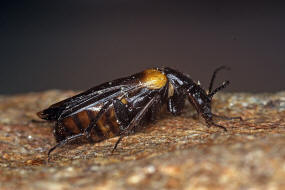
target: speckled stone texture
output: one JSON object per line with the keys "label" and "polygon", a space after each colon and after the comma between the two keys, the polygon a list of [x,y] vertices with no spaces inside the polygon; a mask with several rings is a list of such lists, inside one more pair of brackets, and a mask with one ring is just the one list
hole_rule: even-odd
{"label": "speckled stone texture", "polygon": [[145,130],[125,138],[112,156],[111,151],[114,144],[118,138],[112,138],[96,144],[78,144],[68,145],[55,151],[52,155],[51,163],[47,164],[47,152],[55,143],[52,133],[53,124],[45,122],[32,122],[37,119],[36,112],[62,99],[75,94],[71,91],[46,91],[48,92],[26,94],[9,97],[0,95],[0,189],[154,189],[239,189],[285,189],[285,92],[270,94],[224,93],[217,94],[213,103],[213,112],[221,115],[234,116],[242,116],[245,121],[219,121],[218,123],[227,127],[228,133],[218,128],[207,128],[202,118],[198,119],[196,114],[192,107],[187,104],[186,108],[181,116],[175,117],[165,112],[160,114],[158,121],[147,126]]}

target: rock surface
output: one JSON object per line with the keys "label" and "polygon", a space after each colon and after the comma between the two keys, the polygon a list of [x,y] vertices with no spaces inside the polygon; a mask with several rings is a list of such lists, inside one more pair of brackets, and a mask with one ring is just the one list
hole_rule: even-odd
{"label": "rock surface", "polygon": [[219,121],[218,123],[228,128],[228,133],[213,127],[207,128],[202,119],[198,120],[194,110],[188,104],[181,116],[175,117],[167,113],[162,113],[157,122],[149,125],[143,131],[130,136],[124,139],[115,152],[111,154],[112,147],[118,138],[113,138],[94,144],[67,145],[55,151],[52,156],[51,162],[47,163],[47,152],[55,143],[52,133],[53,124],[45,122],[35,122],[31,120],[39,120],[35,113],[55,102],[70,96],[75,92],[48,91],[41,93],[34,93],[14,96],[10,97],[0,96],[0,189],[154,189],[283,189],[285,184],[285,92],[270,94],[221,93],[216,96],[213,103],[213,113],[230,116],[242,116],[245,121]]}

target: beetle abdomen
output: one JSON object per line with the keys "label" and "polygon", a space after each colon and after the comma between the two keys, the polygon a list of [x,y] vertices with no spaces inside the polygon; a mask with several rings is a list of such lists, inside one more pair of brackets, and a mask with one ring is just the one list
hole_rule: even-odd
{"label": "beetle abdomen", "polygon": [[[97,113],[99,112],[91,109],[87,109],[65,118],[61,121],[55,126],[54,133],[55,137],[58,142],[65,139],[70,136],[81,133],[85,132],[84,131],[96,117]],[[94,126],[92,131],[91,132],[91,139],[96,142],[96,141],[100,141],[104,139],[110,138],[118,135],[120,131],[119,124],[113,107],[111,107],[105,112],[107,113],[103,114],[95,124],[93,123]]]}

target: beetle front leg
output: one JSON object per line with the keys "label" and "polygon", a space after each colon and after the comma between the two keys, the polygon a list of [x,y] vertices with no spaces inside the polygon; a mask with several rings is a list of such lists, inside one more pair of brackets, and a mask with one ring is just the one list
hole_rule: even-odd
{"label": "beetle front leg", "polygon": [[174,95],[168,99],[167,108],[169,112],[176,116],[180,114],[181,114],[182,111],[184,107],[185,103],[185,99],[186,95],[182,93],[174,93]]}
{"label": "beetle front leg", "polygon": [[226,120],[230,120],[239,119],[240,121],[244,120],[240,117],[231,117],[221,116],[211,113],[211,116],[205,115],[203,115],[204,119],[205,119],[208,126],[208,127],[215,126],[221,128],[225,131],[227,131],[227,130],[224,126],[217,124],[213,121],[213,117]]}
{"label": "beetle front leg", "polygon": [[225,131],[227,131],[227,128],[221,125],[217,124],[213,121],[213,114],[211,113],[207,113],[209,114],[202,114],[202,116],[205,120],[207,124],[207,125],[210,129],[211,126],[213,126],[223,129]]}

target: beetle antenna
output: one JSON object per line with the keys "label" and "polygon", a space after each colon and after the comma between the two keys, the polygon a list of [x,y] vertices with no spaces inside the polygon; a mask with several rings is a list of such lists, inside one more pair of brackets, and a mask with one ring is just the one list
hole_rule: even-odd
{"label": "beetle antenna", "polygon": [[219,91],[223,89],[231,83],[228,81],[224,81],[223,84],[218,87],[209,94],[208,95],[209,98],[212,99],[213,95],[217,93]]}
{"label": "beetle antenna", "polygon": [[215,77],[216,79],[216,74],[221,70],[225,69],[226,70],[230,70],[230,68],[226,66],[221,66],[217,68],[216,68],[213,73],[210,83],[208,93],[211,94],[213,85],[214,83]]}

